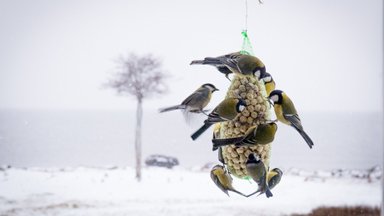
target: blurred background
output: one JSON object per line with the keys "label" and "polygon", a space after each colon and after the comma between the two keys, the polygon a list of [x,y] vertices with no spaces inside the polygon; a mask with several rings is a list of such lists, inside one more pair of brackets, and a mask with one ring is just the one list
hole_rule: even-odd
{"label": "blurred background", "polygon": [[[272,148],[271,167],[279,167],[285,170],[297,169],[312,172],[346,169],[353,170],[382,169],[383,158],[383,2],[379,0],[360,1],[302,0],[279,1],[265,0],[263,5],[256,0],[248,0],[248,19],[246,25],[246,1],[222,0],[203,1],[199,0],[182,2],[174,0],[152,1],[148,0],[78,1],[48,1],[44,0],[28,1],[21,0],[9,1],[1,0],[0,8],[0,165],[22,168],[37,167],[41,168],[84,167],[134,167],[134,142],[136,102],[135,97],[124,97],[117,95],[114,89],[106,88],[105,84],[118,67],[117,59],[130,53],[154,55],[162,61],[162,67],[167,74],[168,92],[143,100],[143,160],[154,153],[178,158],[180,168],[196,170],[208,165],[217,163],[217,153],[211,150],[211,133],[206,133],[194,143],[189,136],[200,126],[205,117],[200,115],[186,124],[180,111],[158,114],[159,108],[177,104],[204,83],[214,83],[221,91],[215,92],[208,108],[212,108],[223,99],[230,84],[226,78],[210,66],[189,66],[192,60],[239,51],[243,42],[241,32],[246,26],[255,53],[265,64],[268,72],[272,74],[279,89],[284,90],[295,103],[306,131],[316,144],[311,151],[298,133],[281,123]],[[381,196],[379,192],[371,205],[381,204]],[[207,182],[211,181],[208,173],[204,173]],[[12,196],[12,190],[1,197]],[[214,184],[208,183],[216,191]]]}

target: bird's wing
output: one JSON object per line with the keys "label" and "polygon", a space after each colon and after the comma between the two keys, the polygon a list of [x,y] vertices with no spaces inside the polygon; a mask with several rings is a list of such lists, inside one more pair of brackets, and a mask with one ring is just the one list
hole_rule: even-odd
{"label": "bird's wing", "polygon": [[230,120],[225,118],[224,118],[219,115],[214,109],[208,116],[208,118],[209,119],[205,120],[205,122],[210,124],[226,121]]}
{"label": "bird's wing", "polygon": [[228,57],[224,56],[225,57],[219,57],[219,61],[223,64],[227,66],[229,69],[233,69],[238,70],[237,63],[238,65],[238,60],[236,56],[232,56]]}
{"label": "bird's wing", "polygon": [[[181,104],[184,105],[188,106],[195,105],[202,105],[202,102],[206,100],[209,94],[209,89],[204,88],[196,90],[193,94],[192,94],[185,99]],[[194,106],[193,108],[195,108]],[[202,106],[201,108],[203,108]]]}
{"label": "bird's wing", "polygon": [[289,121],[292,125],[293,126],[298,129],[303,130],[303,129],[300,118],[299,118],[298,114],[283,114],[284,118]]}

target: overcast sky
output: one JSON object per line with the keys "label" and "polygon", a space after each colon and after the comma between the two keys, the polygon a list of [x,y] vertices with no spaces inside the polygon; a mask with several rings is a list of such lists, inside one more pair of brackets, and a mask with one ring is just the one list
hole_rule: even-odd
{"label": "overcast sky", "polygon": [[[202,83],[211,82],[223,91],[214,94],[212,106],[223,98],[230,83],[210,66],[189,66],[191,60],[237,51],[241,48],[242,40],[241,32],[245,25],[245,0],[200,0],[188,1],[166,0],[157,1],[143,0],[113,0],[109,1],[95,0],[11,0],[0,0],[0,108],[99,109],[125,109],[136,105],[134,100],[118,96],[111,90],[102,89],[102,85],[116,68],[115,59],[132,51],[140,54],[151,53],[162,59],[164,68],[170,74],[168,94],[145,101],[144,108],[156,108],[179,103]],[[260,57],[276,81],[278,88],[287,92],[295,102],[298,109],[303,111],[344,110],[352,111],[381,110],[383,102],[382,87],[383,33],[382,0],[293,0],[287,1],[265,0],[263,5],[259,5],[257,0],[249,0],[248,31],[256,56]]]}

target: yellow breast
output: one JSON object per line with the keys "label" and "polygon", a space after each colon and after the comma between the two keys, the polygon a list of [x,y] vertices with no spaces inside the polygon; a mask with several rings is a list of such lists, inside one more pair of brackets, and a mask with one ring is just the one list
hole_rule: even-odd
{"label": "yellow breast", "polygon": [[274,107],[275,112],[277,119],[281,122],[289,125],[291,123],[285,119],[283,115],[283,113],[282,106],[278,104],[275,104]]}

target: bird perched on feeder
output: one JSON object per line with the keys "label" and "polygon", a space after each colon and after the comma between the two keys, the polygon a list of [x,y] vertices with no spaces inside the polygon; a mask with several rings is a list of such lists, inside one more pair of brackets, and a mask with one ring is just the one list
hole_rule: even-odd
{"label": "bird perched on feeder", "polygon": [[304,139],[310,148],[314,145],[312,140],[311,139],[306,133],[303,128],[301,121],[293,103],[286,93],[280,90],[275,90],[270,93],[269,97],[272,101],[274,105],[274,109],[276,116],[279,121],[283,123],[291,126],[297,130]]}
{"label": "bird perched on feeder", "polygon": [[225,139],[214,139],[212,140],[213,146],[213,150],[215,150],[219,147],[228,145],[233,144],[236,146],[251,145],[255,145],[259,144],[264,145],[270,143],[274,140],[275,134],[277,130],[277,124],[273,122],[262,124],[261,124],[257,126],[256,125],[249,128],[242,137],[229,138]]}
{"label": "bird perched on feeder", "polygon": [[211,98],[213,92],[220,90],[216,88],[213,84],[207,83],[205,84],[204,84],[195,91],[190,95],[179,105],[177,105],[160,109],[159,112],[166,112],[179,109],[184,110],[188,112],[198,113],[203,112],[203,108],[207,106]]}
{"label": "bird perched on feeder", "polygon": [[[280,182],[283,172],[278,168],[274,168],[274,169],[269,172],[268,171],[267,178],[267,183],[270,191],[271,190]],[[256,194],[257,193],[262,194],[258,189],[257,191],[250,194],[245,197],[249,197]]]}
{"label": "bird perched on feeder", "polygon": [[248,174],[258,185],[258,190],[250,195],[249,196],[259,192],[260,194],[265,193],[267,197],[268,198],[273,196],[273,195],[267,183],[267,169],[264,164],[258,156],[257,154],[255,157],[254,153],[251,153],[248,157],[248,159],[246,163],[246,169]]}
{"label": "bird perched on feeder", "polygon": [[216,123],[226,121],[233,120],[240,113],[245,109],[246,105],[245,101],[241,99],[237,98],[228,98],[223,100],[220,104],[215,107],[213,111],[209,114],[207,119],[204,121],[204,125],[194,133],[190,136],[194,141],[212,125]]}
{"label": "bird perched on feeder", "polygon": [[267,180],[270,191],[271,190],[279,183],[283,174],[283,173],[279,168],[275,168],[271,170],[267,175]]}
{"label": "bird perched on feeder", "polygon": [[211,65],[216,67],[220,72],[225,74],[227,78],[230,73],[233,73],[241,75],[253,75],[259,79],[266,71],[265,66],[261,60],[254,56],[246,54],[243,54],[239,52],[232,53],[216,57],[207,57],[202,60],[195,60],[191,62],[191,65],[196,64]]}
{"label": "bird perched on feeder", "polygon": [[234,189],[234,188],[232,185],[233,180],[229,173],[225,170],[224,166],[218,165],[217,165],[213,167],[210,174],[211,178],[216,185],[226,194],[229,196],[228,190],[234,192],[243,196],[247,196],[242,193]]}
{"label": "bird perched on feeder", "polygon": [[276,85],[273,78],[272,78],[271,74],[270,74],[266,72],[259,78],[264,81],[264,83],[267,95],[269,95],[274,89],[275,91],[275,85]]}

